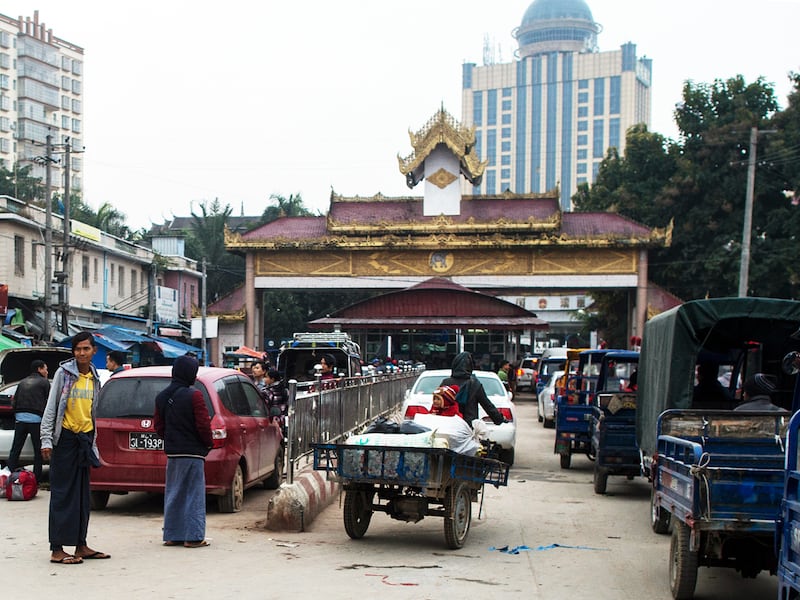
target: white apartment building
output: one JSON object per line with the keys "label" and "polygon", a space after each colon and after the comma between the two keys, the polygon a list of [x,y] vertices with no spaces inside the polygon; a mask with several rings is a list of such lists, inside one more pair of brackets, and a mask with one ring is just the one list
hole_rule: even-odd
{"label": "white apartment building", "polygon": [[[31,175],[46,182],[46,141],[49,133],[53,150],[53,159],[59,159],[67,143],[75,150],[83,150],[83,79],[84,51],[81,47],[56,37],[44,22],[40,21],[38,11],[34,11],[33,16],[15,18],[0,14],[0,159],[6,168],[32,166]],[[65,161],[51,162],[51,188],[54,193],[63,193],[66,173]],[[82,161],[79,154],[70,159],[70,190],[79,191],[82,186]]]}
{"label": "white apartment building", "polygon": [[[75,220],[71,220],[66,266],[63,260],[63,217],[54,213],[51,217],[53,259],[51,265],[55,281],[60,272],[67,272],[67,294],[56,284],[51,285],[51,332],[63,331],[64,305],[68,306],[68,325],[88,329],[111,324],[122,325],[143,330],[154,284],[162,287],[167,279],[175,276],[191,282],[192,289],[199,289],[202,275],[197,269],[196,261],[178,255],[162,256],[156,280],[152,268],[157,256],[152,249],[126,241]],[[21,309],[28,319],[36,322],[41,315],[46,285],[45,248],[46,214],[44,209],[7,196],[0,196],[0,255],[9,258],[0,262],[0,282],[9,285],[9,308]],[[192,305],[197,303],[197,294],[192,297],[178,297],[178,312],[185,319],[190,318]]]}
{"label": "white apartment building", "polygon": [[635,43],[626,43],[616,50],[598,52],[597,35],[601,30],[584,0],[534,0],[512,34],[519,44],[515,62],[480,66],[470,63],[462,65],[462,123],[476,129],[476,150],[481,160],[488,161],[481,185],[465,187],[464,194],[543,193],[559,188],[561,210],[571,210],[571,197],[579,184],[593,182],[607,150],[612,146],[624,153],[626,130],[637,124],[650,124],[652,60],[637,57]]}

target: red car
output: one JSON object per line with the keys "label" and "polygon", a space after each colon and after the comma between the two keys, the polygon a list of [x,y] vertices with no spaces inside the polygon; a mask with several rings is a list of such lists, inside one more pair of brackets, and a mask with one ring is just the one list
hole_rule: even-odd
{"label": "red car", "polygon": [[[236,512],[241,509],[245,489],[260,483],[271,490],[279,486],[283,477],[284,443],[279,420],[270,416],[266,403],[249,379],[238,371],[224,368],[200,367],[194,387],[201,391],[209,411],[214,445],[205,462],[206,489],[208,494],[217,496],[219,512]],[[153,420],[155,396],[171,382],[171,366],[128,369],[111,377],[101,389],[96,410],[97,442],[102,466],[91,471],[92,508],[101,509],[107,505],[110,493],[145,492],[164,493],[166,466],[166,456],[163,450],[163,440],[156,435]]]}

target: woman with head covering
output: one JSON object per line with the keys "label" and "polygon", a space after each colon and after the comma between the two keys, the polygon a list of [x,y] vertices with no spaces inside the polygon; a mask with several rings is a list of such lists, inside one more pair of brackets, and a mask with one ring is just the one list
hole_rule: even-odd
{"label": "woman with head covering", "polygon": [[205,538],[206,514],[204,460],[213,444],[210,423],[210,417],[201,392],[193,387],[198,371],[198,360],[189,356],[181,356],[175,360],[172,370],[172,383],[156,396],[154,423],[157,434],[164,439],[164,450],[167,456],[167,465],[165,486],[163,539],[166,546],[182,545],[188,548],[207,546]]}

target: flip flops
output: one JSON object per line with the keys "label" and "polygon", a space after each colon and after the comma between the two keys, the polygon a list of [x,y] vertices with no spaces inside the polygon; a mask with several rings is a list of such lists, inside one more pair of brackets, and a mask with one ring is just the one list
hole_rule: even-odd
{"label": "flip flops", "polygon": [[183,544],[185,548],[197,548],[209,546],[211,544],[205,540],[200,540],[198,541],[187,541]]}
{"label": "flip flops", "polygon": [[76,556],[76,558],[80,558],[85,560],[88,559],[108,559],[112,557],[110,555],[99,551],[94,551],[91,553],[86,555]]}
{"label": "flip flops", "polygon": [[82,564],[83,562],[82,558],[70,555],[66,555],[59,559],[50,558],[50,562],[56,564],[62,564],[69,565],[78,564]]}

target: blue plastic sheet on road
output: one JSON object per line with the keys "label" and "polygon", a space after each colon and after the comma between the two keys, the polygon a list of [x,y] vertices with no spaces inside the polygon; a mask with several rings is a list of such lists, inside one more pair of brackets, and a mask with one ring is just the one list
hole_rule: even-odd
{"label": "blue plastic sheet on road", "polygon": [[549,545],[539,546],[533,549],[525,545],[510,547],[511,546],[495,547],[493,546],[488,548],[489,551],[497,551],[508,554],[516,555],[524,551],[538,551],[549,550],[559,548],[584,550],[605,551],[608,549],[602,548],[598,548],[583,546],[574,546],[554,543]]}

